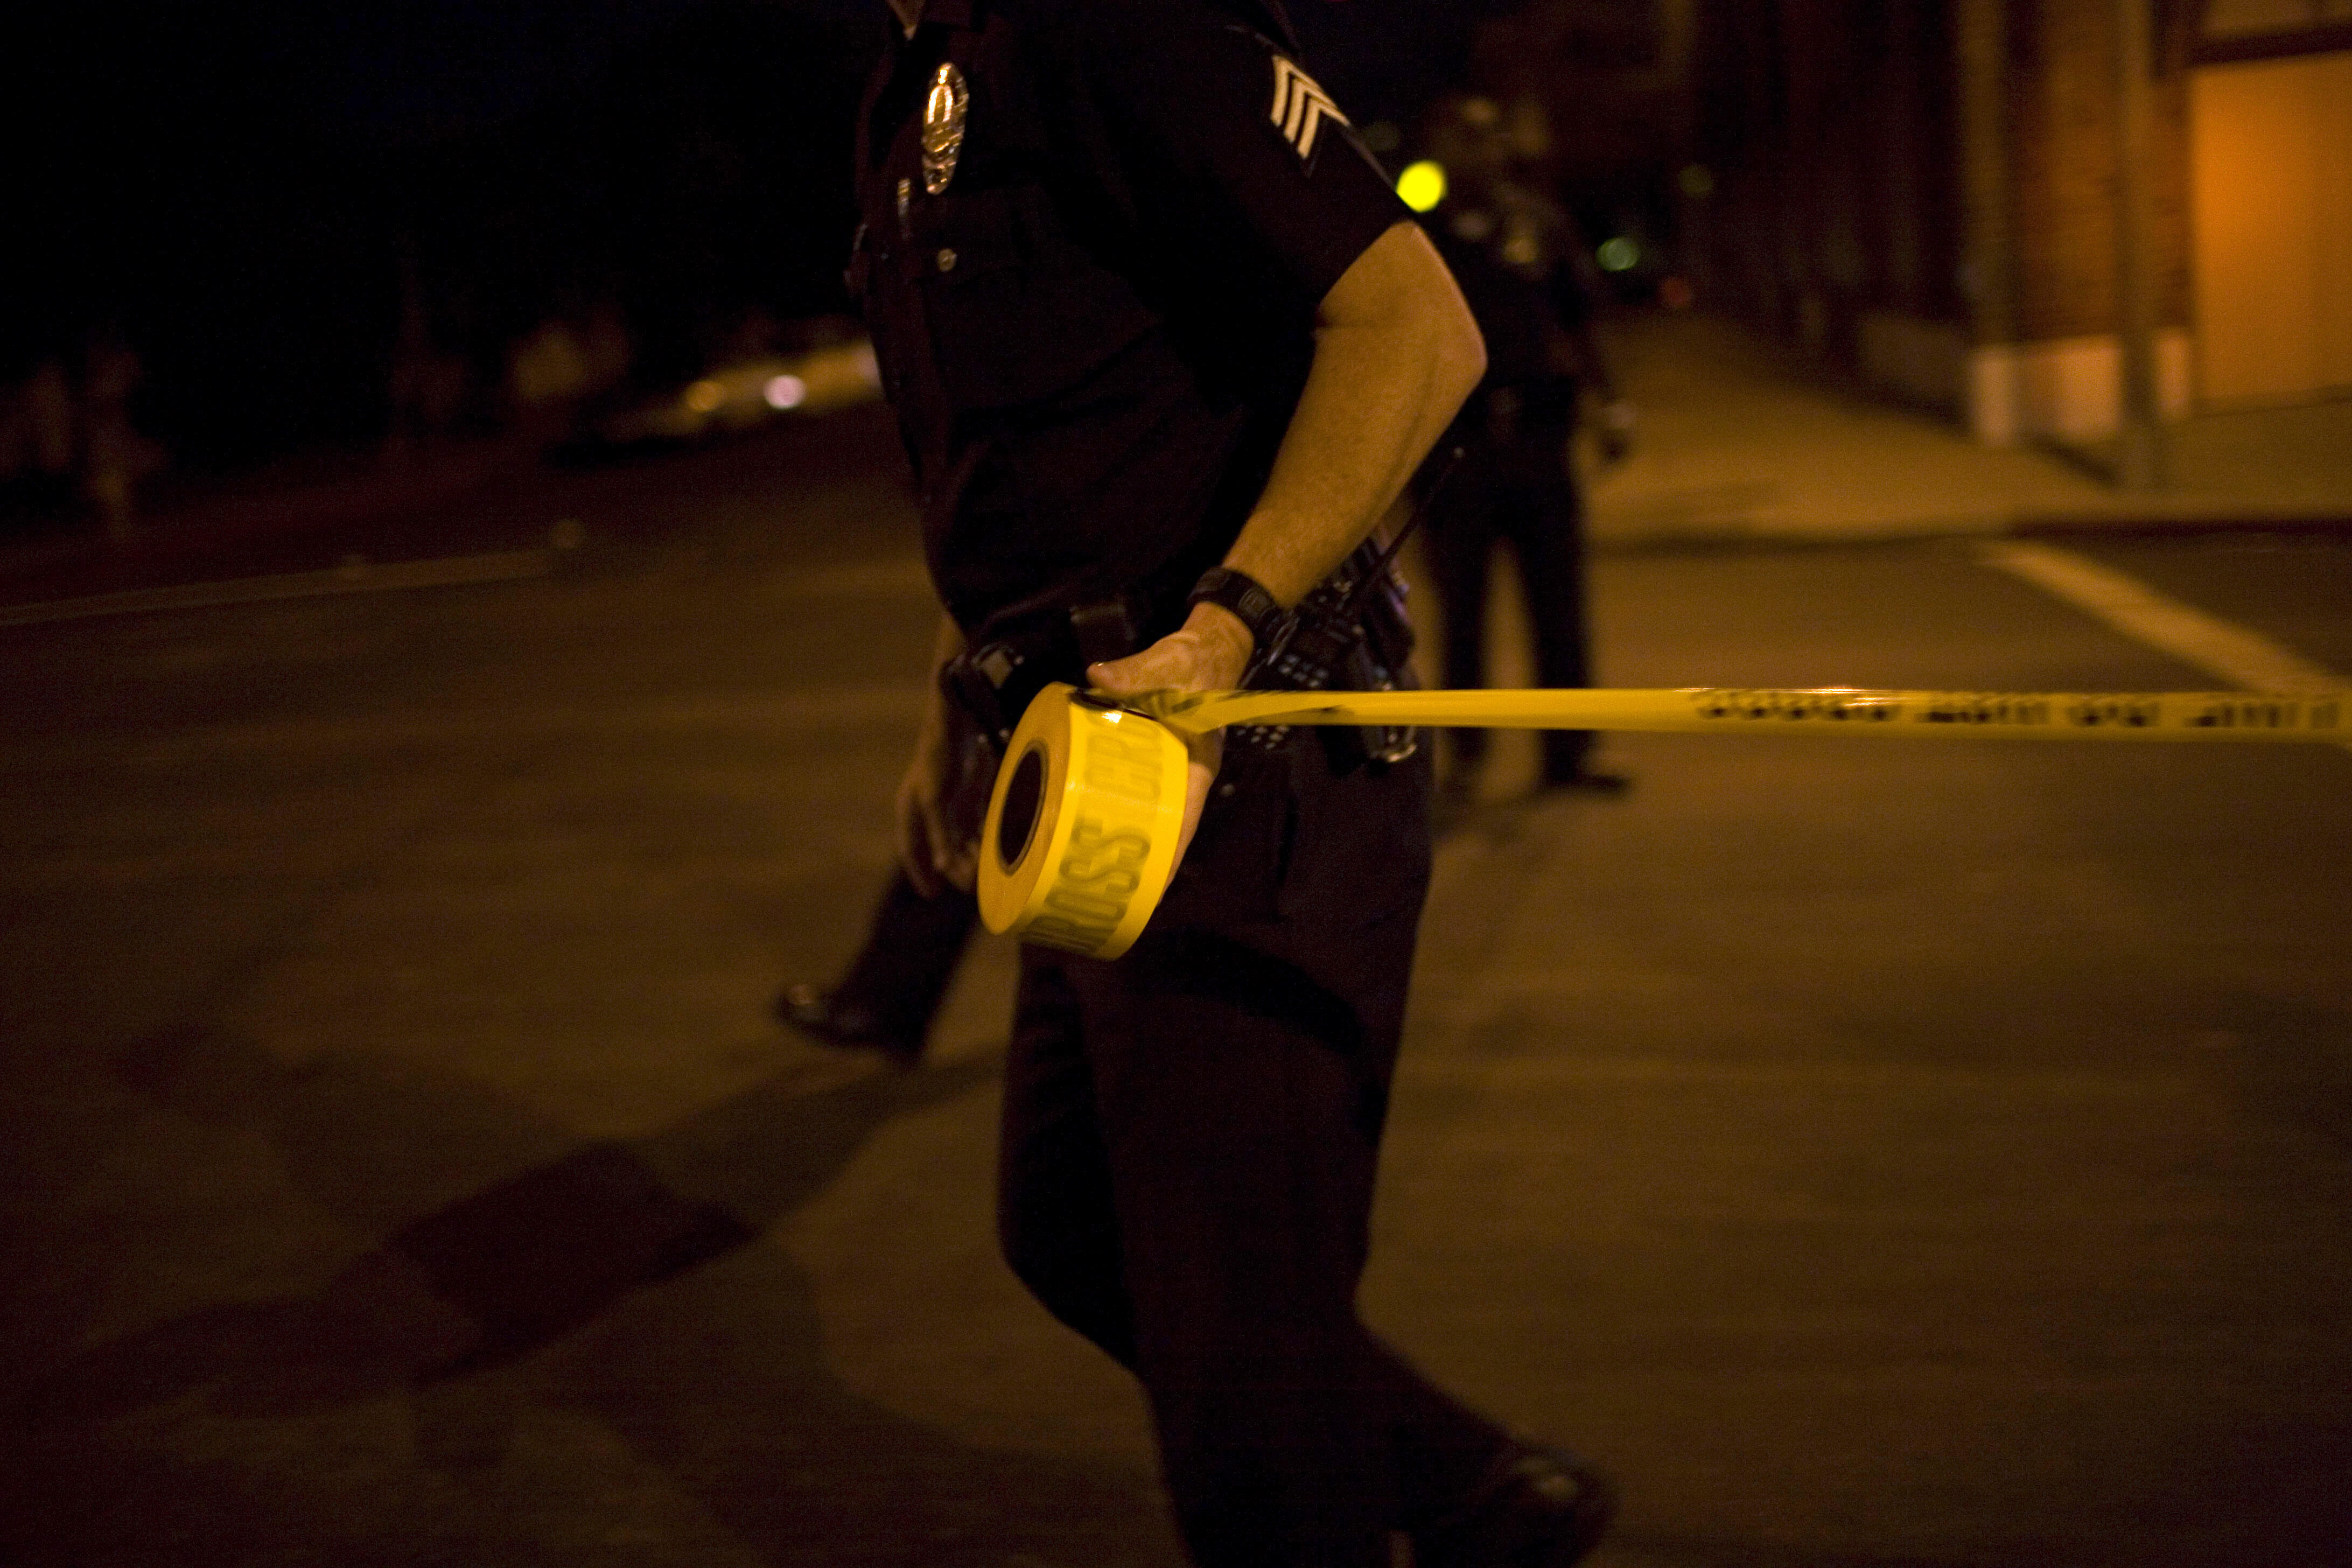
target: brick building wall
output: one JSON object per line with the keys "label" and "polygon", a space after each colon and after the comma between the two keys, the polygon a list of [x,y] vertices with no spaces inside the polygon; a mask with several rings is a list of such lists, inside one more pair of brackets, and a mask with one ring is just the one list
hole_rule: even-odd
{"label": "brick building wall", "polygon": [[[2116,319],[2116,48],[2114,0],[2009,0],[2011,54],[2010,135],[2012,166],[2016,331],[2021,342],[2050,341],[2113,332]],[[2158,320],[2172,328],[2187,326],[2190,289],[2187,180],[2188,92],[2181,37],[2168,37],[2158,81],[2158,153],[2154,168],[2159,270]]]}
{"label": "brick building wall", "polygon": [[[1989,439],[2094,439],[2113,426],[2116,392],[2116,79],[2114,0],[1710,0],[1704,12],[1696,118],[1700,154],[1717,172],[1707,253],[1697,264],[1718,300],[1791,339],[1818,359],[1853,368],[1900,396],[1950,412]],[[2196,0],[2151,0],[2160,10],[2156,188],[2162,400],[2176,412],[2187,407],[2189,278],[2186,63]]]}
{"label": "brick building wall", "polygon": [[1874,311],[1898,310],[1927,318],[1957,317],[1961,310],[1950,0],[1708,0],[1696,78],[1697,156],[1709,174],[1705,253],[1691,258],[1692,269],[1717,300],[1787,332],[1825,360],[1852,361],[1863,319]]}

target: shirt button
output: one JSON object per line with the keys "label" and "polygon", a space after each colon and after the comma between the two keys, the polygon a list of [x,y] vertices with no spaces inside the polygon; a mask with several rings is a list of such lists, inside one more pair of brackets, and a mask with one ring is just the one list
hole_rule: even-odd
{"label": "shirt button", "polygon": [[942,247],[938,252],[936,258],[937,268],[943,273],[952,270],[958,263],[958,255],[952,247]]}

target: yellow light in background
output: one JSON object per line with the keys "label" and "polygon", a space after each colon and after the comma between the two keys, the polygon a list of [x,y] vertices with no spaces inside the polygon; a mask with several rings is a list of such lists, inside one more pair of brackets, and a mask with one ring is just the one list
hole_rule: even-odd
{"label": "yellow light in background", "polygon": [[1424,160],[1408,166],[1398,178],[1397,190],[1402,200],[1413,211],[1423,213],[1432,211],[1443,202],[1447,191],[1447,179],[1444,166],[1433,161]]}
{"label": "yellow light in background", "polygon": [[708,414],[716,411],[725,400],[725,388],[716,380],[698,380],[688,387],[683,397],[688,408],[697,413]]}
{"label": "yellow light in background", "polygon": [[1639,246],[1629,238],[1619,237],[1606,241],[1598,248],[1597,260],[1604,270],[1614,272],[1630,271],[1639,264],[1642,255]]}

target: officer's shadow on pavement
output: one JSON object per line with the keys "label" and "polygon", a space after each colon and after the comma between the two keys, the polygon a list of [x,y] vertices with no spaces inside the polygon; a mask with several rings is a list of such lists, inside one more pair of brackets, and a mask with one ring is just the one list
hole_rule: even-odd
{"label": "officer's shadow on pavement", "polygon": [[[264,1136],[298,1189],[378,1243],[312,1292],[213,1306],[82,1351],[30,1385],[13,1415],[51,1462],[105,1461],[104,1426],[121,1417],[192,1395],[221,1420],[291,1415],[403,1394],[412,1401],[420,1458],[457,1478],[498,1466],[529,1407],[560,1405],[592,1412],[768,1560],[782,1563],[1173,1563],[1148,1475],[973,1448],[856,1395],[825,1366],[814,1282],[782,1247],[749,1245],[824,1191],[882,1126],[965,1094],[1000,1073],[997,1058],[962,1058],[907,1074],[851,1063],[772,1081],[641,1141],[584,1142],[474,1081],[348,1054],[290,1068],[251,1042],[208,1029],[180,1029],[139,1042],[119,1062],[125,1080],[166,1107]],[[520,1173],[450,1192],[475,1171],[515,1169],[519,1151],[544,1155]]]}

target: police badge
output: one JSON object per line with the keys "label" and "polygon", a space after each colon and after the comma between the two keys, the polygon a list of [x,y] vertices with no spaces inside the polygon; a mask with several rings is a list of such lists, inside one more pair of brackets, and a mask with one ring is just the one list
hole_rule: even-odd
{"label": "police badge", "polygon": [[952,63],[944,63],[936,71],[926,102],[922,130],[924,190],[934,196],[943,193],[951,182],[964,142],[971,96],[962,72]]}

